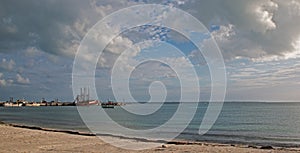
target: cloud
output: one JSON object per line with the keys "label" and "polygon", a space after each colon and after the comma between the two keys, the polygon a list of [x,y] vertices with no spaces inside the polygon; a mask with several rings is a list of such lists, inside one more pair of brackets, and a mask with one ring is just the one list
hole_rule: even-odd
{"label": "cloud", "polygon": [[21,84],[29,84],[30,82],[29,78],[22,77],[20,74],[16,74],[16,81]]}
{"label": "cloud", "polygon": [[[189,12],[196,17],[208,27],[212,25],[221,25],[220,29],[213,33],[217,37],[217,41],[226,59],[233,59],[238,56],[255,60],[256,59],[267,59],[272,56],[282,57],[292,53],[297,52],[297,50],[293,44],[299,40],[300,32],[298,26],[300,23],[300,1],[294,1],[266,0],[265,1],[255,0],[248,1],[246,0],[231,0],[227,1],[217,0],[213,0],[209,1],[191,1],[190,3],[186,3],[180,7]],[[223,34],[229,34],[227,36]]]}
{"label": "cloud", "polygon": [[299,81],[298,77],[300,73],[299,63],[296,58],[287,62],[279,63],[276,61],[271,61],[267,63],[262,62],[258,62],[252,63],[247,62],[247,64],[240,64],[234,63],[228,64],[227,68],[229,72],[228,77],[231,86],[234,86],[235,89],[260,88],[271,87],[275,87],[283,85],[294,85]]}
{"label": "cloud", "polygon": [[[300,2],[295,0],[288,1],[272,0],[267,0],[263,1],[259,0],[233,0],[225,1],[221,0],[199,1],[177,0],[179,1],[144,1],[140,2],[132,1],[99,1],[101,0],[81,1],[77,0],[73,1],[46,1],[42,3],[35,0],[24,1],[0,1],[0,8],[1,12],[0,19],[0,36],[1,52],[8,52],[20,50],[26,48],[33,48],[53,54],[58,55],[62,55],[73,58],[81,40],[88,30],[99,20],[113,11],[140,3],[152,3],[165,4],[178,7],[189,12],[196,17],[209,28],[212,24],[222,27],[214,33],[226,59],[233,59],[238,56],[249,58],[255,60],[259,59],[266,60],[278,59],[281,57],[290,58],[297,52],[297,48],[294,44],[299,41],[300,33],[298,26],[300,23]],[[226,31],[233,35],[224,37]]]}
{"label": "cloud", "polygon": [[33,57],[37,56],[42,52],[39,50],[35,47],[28,47],[25,51],[25,55],[29,57]]}
{"label": "cloud", "polygon": [[[8,96],[12,90],[26,95],[18,85],[31,84],[33,89],[39,89],[42,84],[52,89],[54,81],[58,81],[59,90],[66,90],[61,82],[71,78],[72,60],[77,50],[81,40],[89,29],[98,21],[108,14],[120,9],[140,3],[149,3],[166,4],[170,6],[178,7],[192,14],[211,30],[212,34],[217,41],[226,60],[226,65],[229,72],[230,90],[237,90],[232,95],[238,97],[238,93],[247,96],[250,89],[255,93],[263,91],[255,89],[269,88],[270,98],[274,90],[281,89],[283,84],[290,85],[295,84],[299,85],[299,65],[294,65],[300,57],[300,2],[296,0],[285,1],[275,0],[226,0],[211,0],[207,1],[201,0],[181,0],[171,1],[165,0],[143,1],[129,0],[92,0],[88,1],[72,0],[54,0],[41,2],[36,0],[19,1],[13,0],[2,0],[0,4],[0,52],[1,56],[0,63],[0,69],[4,71],[0,75],[0,86],[10,88],[2,88],[1,92]],[[121,61],[125,71],[132,70],[138,59],[148,58],[139,56],[144,48],[153,47],[151,43],[141,46],[135,45],[143,40],[162,40],[170,38],[179,45],[184,44],[187,40],[182,37],[177,37],[176,33],[163,28],[145,27],[145,32],[139,32],[142,28],[131,29],[128,33],[124,33],[112,40],[105,50],[105,54],[99,58],[98,66],[102,84],[110,84],[103,78],[109,78],[109,70],[104,68],[111,68],[116,61]],[[153,80],[158,76],[171,80],[177,75],[168,68],[154,63],[148,63],[140,68],[136,75],[144,75]],[[160,50],[155,57],[159,56],[168,62],[178,64],[178,69],[188,74],[184,70],[188,66],[183,64],[184,59],[179,57],[175,58],[164,50]],[[189,55],[190,60],[197,66],[205,65],[202,55],[197,51],[192,51]],[[186,26],[183,21],[174,16],[171,20],[175,27]],[[86,53],[83,58],[88,61],[96,58]],[[108,25],[113,31],[122,29],[122,27]],[[126,55],[121,56],[123,49],[132,49]],[[43,80],[37,74],[47,74],[47,79]],[[155,17],[159,20],[164,14],[157,12]],[[107,41],[107,36],[101,35],[100,41]],[[285,61],[291,61],[295,62],[284,65]],[[60,65],[67,65],[63,69]],[[46,81],[53,78],[53,82]],[[168,58],[162,57],[167,54]],[[55,73],[60,75],[51,76]],[[123,17],[124,21],[129,20]],[[147,36],[142,34],[149,33]]]}
{"label": "cloud", "polygon": [[6,86],[6,80],[2,79],[0,79],[0,86]]}
{"label": "cloud", "polygon": [[6,80],[3,78],[2,77],[4,76],[3,73],[0,73],[0,86],[4,87],[9,86],[14,82],[14,81],[10,79]]}
{"label": "cloud", "polygon": [[153,80],[157,79],[157,80],[165,78],[176,78],[177,76],[175,72],[167,65],[157,61],[152,60],[154,61],[149,61],[142,63],[137,67],[135,69],[133,73],[132,74],[132,78],[136,79],[147,80],[153,81]]}
{"label": "cloud", "polygon": [[13,70],[16,64],[14,60],[12,59],[8,60],[5,58],[3,58],[1,64],[0,62],[0,67],[6,70],[10,70],[9,71]]}
{"label": "cloud", "polygon": [[2,79],[1,79],[3,75],[3,73],[0,73],[0,86],[6,86],[6,80]]}
{"label": "cloud", "polygon": [[74,0],[60,1],[58,0],[41,2],[34,0],[30,0],[28,1],[0,1],[0,8],[1,12],[0,19],[0,36],[1,52],[8,52],[21,50],[25,48],[35,47],[40,50],[49,53],[57,55],[63,55],[69,57],[73,57],[81,40],[88,30],[95,23],[109,13],[120,8],[125,7],[136,2],[116,1],[86,1]]}

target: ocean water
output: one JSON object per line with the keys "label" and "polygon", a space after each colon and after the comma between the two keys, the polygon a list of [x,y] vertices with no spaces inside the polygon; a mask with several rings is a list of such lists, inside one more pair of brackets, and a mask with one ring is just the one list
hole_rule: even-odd
{"label": "ocean water", "polygon": [[[192,120],[185,130],[176,139],[182,140],[201,141],[227,143],[249,144],[258,145],[266,145],[290,147],[300,147],[300,103],[269,103],[247,102],[225,102],[219,117],[211,129],[205,135],[199,135],[198,132],[203,116],[209,103],[198,103],[197,110]],[[90,132],[82,120],[76,107],[71,106],[65,107],[0,107],[0,120],[7,123],[12,123],[49,128],[68,130],[73,130]],[[178,107],[178,103],[165,104],[153,114],[149,115],[136,115],[127,112],[120,107],[113,109],[105,109],[105,111],[115,122],[124,127],[137,130],[151,129],[161,125],[168,121],[174,114]],[[102,126],[111,120],[104,120],[99,116],[93,125]],[[104,109],[99,106],[79,107],[85,111],[98,110]],[[185,112],[181,112],[182,119],[178,119],[177,125],[183,124],[185,120]],[[134,108],[134,104],[130,104],[125,106]],[[153,106],[160,106],[162,105],[154,102]],[[172,126],[169,131],[164,132],[172,132]],[[190,105],[188,102],[184,105]],[[144,109],[147,113],[147,108]],[[190,106],[195,106],[195,104]]]}

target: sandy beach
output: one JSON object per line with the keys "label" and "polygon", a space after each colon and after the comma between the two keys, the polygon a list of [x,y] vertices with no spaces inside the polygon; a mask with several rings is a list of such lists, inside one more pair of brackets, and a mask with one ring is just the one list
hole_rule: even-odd
{"label": "sandy beach", "polygon": [[280,153],[289,152],[300,152],[300,148],[278,148],[268,149],[252,148],[256,146],[237,145],[219,144],[207,143],[203,143],[183,145],[167,144],[163,147],[159,147],[146,150],[135,151],[131,150],[126,150],[119,148],[113,146],[104,142],[96,136],[81,135],[76,133],[72,134],[63,132],[58,132],[48,131],[37,129],[31,129],[19,127],[15,127],[11,125],[5,124],[0,124],[0,152],[124,152],[142,152],[146,153],[157,152],[220,152],[262,152],[276,152]]}

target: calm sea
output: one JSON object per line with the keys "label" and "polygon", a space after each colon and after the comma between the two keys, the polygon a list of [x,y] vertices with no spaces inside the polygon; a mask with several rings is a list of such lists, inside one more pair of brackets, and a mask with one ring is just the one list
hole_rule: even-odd
{"label": "calm sea", "polygon": [[[268,103],[246,102],[225,102],[220,115],[218,119],[211,130],[204,135],[197,135],[200,123],[208,105],[208,103],[199,103],[196,114],[191,122],[188,126],[177,139],[212,142],[231,143],[262,145],[282,146],[289,147],[300,147],[300,103]],[[61,129],[66,130],[89,131],[81,119],[81,118],[76,107],[61,107],[0,107],[0,120],[8,123],[12,123],[49,128]],[[176,111],[178,104],[174,103],[166,104],[153,115],[143,116],[136,116],[127,112],[120,108],[110,109],[105,110],[110,116],[122,126],[134,129],[151,129],[167,121],[173,114]],[[100,106],[93,106],[93,109],[102,109]],[[126,105],[125,107],[133,107],[134,104],[130,105]],[[156,105],[160,104],[152,104]]]}

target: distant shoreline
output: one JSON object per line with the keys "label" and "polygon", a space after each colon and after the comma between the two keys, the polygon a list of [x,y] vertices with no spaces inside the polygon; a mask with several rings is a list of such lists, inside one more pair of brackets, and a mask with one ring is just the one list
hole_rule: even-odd
{"label": "distant shoreline", "polygon": [[[170,101],[166,102],[146,102],[140,101],[142,102],[123,102],[115,103],[119,105],[135,104],[137,103],[142,104],[146,103],[149,104],[162,104],[160,103],[169,104],[190,103],[249,103],[253,103],[280,104],[295,104],[300,103],[300,101],[223,101],[225,102],[219,101],[208,101],[190,102],[187,101],[183,102],[174,102]],[[0,107],[16,107],[27,106],[31,107],[42,106],[88,106],[88,104],[81,105],[74,102],[63,101],[59,102],[28,102],[24,103],[18,102],[0,101]],[[98,105],[102,105],[100,101]],[[11,104],[12,105],[7,105],[7,104]]]}

